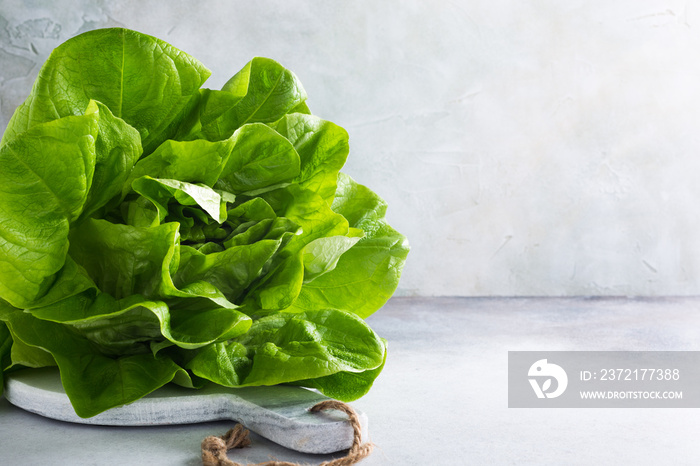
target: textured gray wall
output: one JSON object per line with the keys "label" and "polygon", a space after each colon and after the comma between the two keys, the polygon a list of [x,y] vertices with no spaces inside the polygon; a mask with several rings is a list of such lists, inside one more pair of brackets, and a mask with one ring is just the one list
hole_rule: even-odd
{"label": "textured gray wall", "polygon": [[201,60],[213,73],[207,85],[216,89],[255,55],[272,57],[294,71],[306,86],[313,112],[345,127],[351,135],[351,154],[345,171],[380,193],[389,202],[389,222],[409,237],[413,248],[401,283],[400,294],[439,295],[649,295],[700,293],[700,181],[700,4],[696,1],[631,0],[522,2],[514,0],[358,1],[34,1],[0,0],[0,122],[3,127],[17,104],[24,99],[43,60],[57,44],[84,30],[119,25],[160,37]]}

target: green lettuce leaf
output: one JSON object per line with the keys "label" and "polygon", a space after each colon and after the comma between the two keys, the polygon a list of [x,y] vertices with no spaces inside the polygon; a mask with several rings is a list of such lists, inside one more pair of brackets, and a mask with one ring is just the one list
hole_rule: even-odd
{"label": "green lettuce leaf", "polygon": [[12,367],[19,367],[36,368],[57,366],[52,354],[38,347],[31,346],[24,344],[21,340],[17,339],[12,342],[11,355]]}
{"label": "green lettuce leaf", "polygon": [[291,143],[281,135],[265,125],[258,123],[243,125],[231,137],[234,143],[232,152],[221,172],[216,187],[237,194],[243,194],[254,195],[274,189],[291,180],[299,174],[300,166],[299,156]]}
{"label": "green lettuce leaf", "polygon": [[64,266],[69,245],[68,238],[70,224],[80,216],[88,195],[95,166],[95,141],[98,129],[97,112],[82,116],[68,117],[36,126],[0,147],[0,212],[0,296],[17,307],[27,307],[50,288],[55,274]]}
{"label": "green lettuce leaf", "polygon": [[[231,338],[246,332],[251,324],[251,318],[237,311],[235,306],[224,301],[224,305],[210,302],[194,295],[175,298],[166,301],[150,300],[137,294],[118,300],[107,293],[102,293],[94,297],[83,295],[76,295],[53,304],[27,311],[37,318],[54,322],[70,324],[107,352],[114,353],[116,347],[122,351],[143,352],[143,348],[149,346],[151,340],[161,340],[166,339],[172,343],[183,348],[197,348],[222,339]],[[146,345],[138,345],[145,341]]]}
{"label": "green lettuce leaf", "polygon": [[71,232],[71,257],[88,272],[99,289],[119,299],[138,294],[148,297],[157,296],[161,288],[166,287],[171,264],[177,244],[178,232],[178,223],[168,223],[150,228],[114,224],[105,220],[89,219]]}
{"label": "green lettuce leaf", "polygon": [[283,239],[264,239],[248,244],[232,246],[220,251],[211,252],[207,254],[193,248],[184,246],[181,249],[181,264],[174,278],[174,282],[176,286],[199,281],[204,281],[213,285],[218,289],[231,301],[236,301],[253,281],[262,274],[263,268],[277,251]]}
{"label": "green lettuce leaf", "polygon": [[30,314],[19,312],[8,312],[4,309],[0,309],[0,313],[14,337],[26,345],[42,349],[51,354],[59,368],[64,389],[71,400],[77,415],[81,417],[91,417],[107,409],[132,402],[173,380],[176,376],[185,379],[189,378],[187,372],[165,356],[155,356],[149,353],[114,357],[106,356],[97,351],[89,340],[77,334],[61,324],[37,319]]}
{"label": "green lettuce leaf", "polygon": [[[225,386],[237,387],[296,382],[301,377],[311,379],[324,377],[341,372],[363,373],[381,366],[384,362],[385,348],[381,340],[362,320],[353,314],[334,310],[300,313],[280,313],[256,320],[246,334],[230,341],[214,344],[201,350],[186,365],[195,374]],[[348,393],[342,398],[349,400],[354,398],[352,393]]]}
{"label": "green lettuce leaf", "polygon": [[204,184],[212,188],[218,179],[223,167],[230,155],[233,145],[233,141],[229,139],[213,143],[205,140],[181,141],[169,140],[160,145],[154,152],[140,160],[134,167],[130,174],[129,179],[124,183],[121,196],[126,197],[134,180],[143,176],[149,176],[155,178],[173,179],[196,184]]}
{"label": "green lettuce leaf", "polygon": [[91,99],[107,105],[113,114],[135,128],[140,134],[144,153],[150,153],[165,140],[173,136],[184,118],[198,102],[200,88],[211,72],[195,59],[159,39],[125,29],[113,28],[90,31],[73,38],[55,49],[40,71],[29,97],[15,112],[3,136],[3,143],[36,125],[71,115],[82,115]]}
{"label": "green lettuce leaf", "polygon": [[295,180],[300,185],[316,193],[331,204],[336,191],[338,174],[346,161],[349,151],[348,133],[343,129],[331,122],[323,120],[315,116],[297,113],[287,115],[270,125],[292,143],[300,158],[300,173]]}
{"label": "green lettuce leaf", "polygon": [[362,230],[365,236],[340,257],[336,266],[333,270],[304,285],[294,305],[301,309],[308,310],[332,307],[348,310],[362,317],[367,317],[383,306],[394,292],[399,282],[402,268],[410,249],[406,238],[388,225],[384,219],[387,204],[368,188],[358,184],[348,176],[343,174],[339,178],[339,187],[332,207],[349,221],[351,226]]}
{"label": "green lettuce leaf", "polygon": [[86,218],[101,210],[109,203],[116,201],[132,168],[141,155],[142,151],[140,136],[136,130],[121,119],[114,116],[108,108],[99,102],[91,101],[85,114],[97,113],[99,116],[97,137],[95,143],[95,166],[88,195],[80,218]]}
{"label": "green lettuce leaf", "polygon": [[367,394],[371,388],[375,380],[383,369],[386,361],[386,350],[387,344],[386,340],[382,339],[385,347],[384,360],[378,367],[360,372],[344,371],[336,372],[326,376],[293,382],[293,384],[314,388],[322,392],[327,396],[345,401],[351,401]]}
{"label": "green lettuce leaf", "polygon": [[[182,205],[197,205],[218,223],[222,223],[226,218],[226,199],[219,193],[205,185],[199,185],[171,179],[156,179],[149,176],[143,176],[132,183],[133,190],[153,203],[158,213],[158,219],[154,226],[159,224],[167,218],[169,210],[168,204],[171,199]],[[233,199],[232,195],[229,199]]]}
{"label": "green lettuce leaf", "polygon": [[298,78],[291,72],[275,61],[267,58],[256,57],[230,79],[220,91],[206,89],[202,90],[198,108],[193,113],[190,119],[182,125],[178,138],[183,140],[202,139],[213,141],[227,139],[239,128],[247,123],[268,123],[276,121],[288,113],[309,110],[304,104],[307,96]]}

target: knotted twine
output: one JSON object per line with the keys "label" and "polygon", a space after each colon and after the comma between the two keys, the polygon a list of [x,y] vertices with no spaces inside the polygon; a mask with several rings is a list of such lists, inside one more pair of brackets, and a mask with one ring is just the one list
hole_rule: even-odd
{"label": "knotted twine", "polygon": [[[201,443],[203,466],[245,466],[240,463],[232,461],[227,457],[227,451],[234,448],[249,447],[251,443],[248,430],[238,424],[221,437],[213,436],[206,437]],[[361,444],[361,426],[357,415],[353,408],[346,404],[335,400],[325,400],[313,406],[309,411],[314,412],[329,409],[336,409],[342,411],[348,415],[350,423],[353,429],[353,443],[346,456],[322,463],[318,466],[345,466],[354,464],[368,456],[372,451],[374,445],[370,442]],[[270,461],[247,466],[302,466],[298,463],[282,461]]]}

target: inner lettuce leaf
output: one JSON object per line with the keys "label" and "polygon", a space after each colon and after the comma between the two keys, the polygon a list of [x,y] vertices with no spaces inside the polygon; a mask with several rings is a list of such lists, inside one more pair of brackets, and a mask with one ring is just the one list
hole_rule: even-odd
{"label": "inner lettuce leaf", "polygon": [[366,394],[385,365],[388,345],[363,320],[384,305],[396,289],[409,248],[405,237],[385,223],[386,204],[379,196],[340,172],[349,154],[347,131],[310,113],[305,90],[294,73],[269,58],[253,58],[218,91],[201,87],[211,72],[194,58],[156,38],[123,28],[89,31],[59,45],[44,64],[28,98],[16,110],[0,142],[0,334],[0,376],[15,369],[58,366],[65,389],[78,416],[87,417],[136,400],[170,382],[195,389],[208,382],[230,387],[290,384],[306,386],[347,402]]}

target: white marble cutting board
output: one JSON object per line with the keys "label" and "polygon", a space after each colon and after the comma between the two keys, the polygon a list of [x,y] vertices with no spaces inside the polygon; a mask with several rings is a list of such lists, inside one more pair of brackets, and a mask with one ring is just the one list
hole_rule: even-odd
{"label": "white marble cutting board", "polygon": [[[169,384],[133,403],[108,410],[93,417],[81,418],[76,415],[60,382],[57,368],[23,370],[6,375],[4,395],[9,402],[23,409],[52,419],[85,424],[127,426],[186,424],[222,420],[238,421],[250,430],[283,446],[305,453],[326,454],[350,448],[353,441],[353,432],[345,414],[334,411],[312,413],[308,410],[315,404],[328,398],[314,391],[292,386],[249,387],[234,389],[211,385],[199,390],[187,389]],[[363,438],[367,438],[367,416],[356,409],[363,431]]]}

